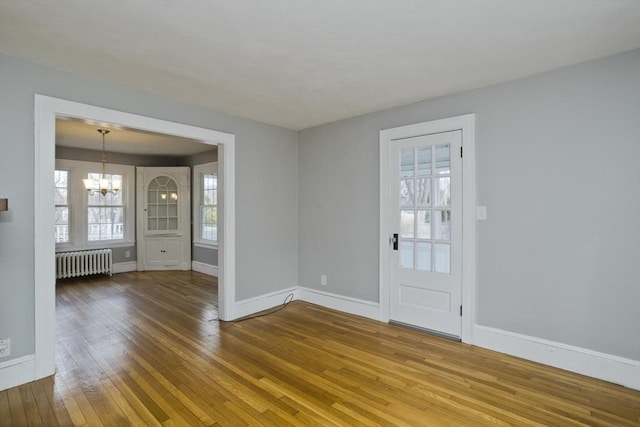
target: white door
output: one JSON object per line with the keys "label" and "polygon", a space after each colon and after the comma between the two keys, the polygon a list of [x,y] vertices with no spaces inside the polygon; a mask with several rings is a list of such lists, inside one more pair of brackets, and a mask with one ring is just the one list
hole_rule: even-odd
{"label": "white door", "polygon": [[191,249],[190,226],[191,218],[190,205],[190,167],[137,167],[137,196],[137,240],[138,270],[191,270]]}
{"label": "white door", "polygon": [[396,140],[391,143],[390,154],[390,185],[389,228],[393,234],[390,261],[390,320],[410,325],[455,337],[461,336],[462,258],[462,191],[461,130]]}

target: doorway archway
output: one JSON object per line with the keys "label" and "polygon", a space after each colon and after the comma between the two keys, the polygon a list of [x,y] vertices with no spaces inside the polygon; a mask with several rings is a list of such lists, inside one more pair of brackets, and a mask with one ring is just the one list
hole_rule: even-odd
{"label": "doorway archway", "polygon": [[35,99],[35,149],[34,153],[35,181],[34,195],[35,199],[34,249],[35,261],[34,269],[35,293],[35,355],[34,380],[55,374],[55,353],[54,349],[55,329],[55,245],[53,232],[54,222],[53,180],[55,164],[55,117],[63,116],[92,121],[110,123],[141,130],[194,139],[219,147],[220,186],[223,190],[221,195],[220,230],[218,311],[221,320],[233,320],[235,301],[235,135],[194,126],[104,108],[36,94]]}

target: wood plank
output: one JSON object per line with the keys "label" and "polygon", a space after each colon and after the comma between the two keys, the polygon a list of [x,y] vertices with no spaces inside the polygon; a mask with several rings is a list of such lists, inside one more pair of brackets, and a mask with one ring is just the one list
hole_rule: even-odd
{"label": "wood plank", "polygon": [[93,426],[265,425],[270,426],[376,426],[543,425],[640,426],[640,392],[510,356],[296,301],[277,313],[240,322],[217,322],[217,280],[196,272],[134,272],[64,281],[57,286],[56,376],[0,392],[0,425]]}

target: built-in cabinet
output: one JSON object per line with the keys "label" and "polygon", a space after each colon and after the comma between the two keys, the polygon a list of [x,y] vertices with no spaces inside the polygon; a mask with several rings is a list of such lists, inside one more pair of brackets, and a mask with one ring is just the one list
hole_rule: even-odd
{"label": "built-in cabinet", "polygon": [[137,204],[138,270],[191,270],[190,219],[190,167],[137,167]]}
{"label": "built-in cabinet", "polygon": [[182,265],[182,251],[181,236],[175,237],[147,236],[146,239],[146,266],[157,267],[178,267]]}

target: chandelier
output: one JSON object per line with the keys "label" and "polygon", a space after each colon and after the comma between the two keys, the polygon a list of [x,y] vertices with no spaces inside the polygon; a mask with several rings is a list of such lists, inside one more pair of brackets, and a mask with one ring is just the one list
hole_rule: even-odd
{"label": "chandelier", "polygon": [[84,185],[90,196],[92,196],[99,193],[105,196],[110,193],[116,196],[121,189],[121,182],[118,180],[114,180],[111,178],[107,178],[105,172],[105,168],[107,160],[105,149],[105,135],[109,133],[110,131],[106,129],[96,129],[102,136],[102,155],[101,159],[102,165],[102,172],[99,180],[95,180],[90,178],[83,179]]}

